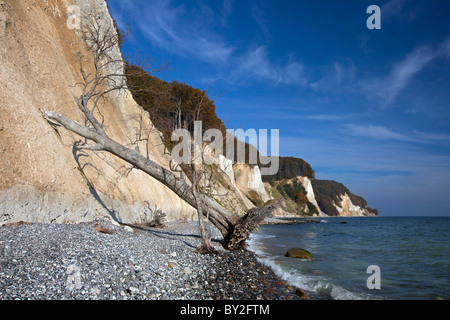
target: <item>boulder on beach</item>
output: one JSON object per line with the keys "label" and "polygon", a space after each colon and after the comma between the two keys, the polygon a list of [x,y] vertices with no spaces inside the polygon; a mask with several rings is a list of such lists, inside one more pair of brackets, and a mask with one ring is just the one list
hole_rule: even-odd
{"label": "boulder on beach", "polygon": [[301,259],[314,260],[313,255],[308,251],[304,249],[298,248],[292,248],[288,250],[285,255],[286,257],[295,258]]}
{"label": "boulder on beach", "polygon": [[311,299],[309,295],[303,290],[299,288],[297,288],[295,292],[296,295],[302,299],[306,300],[310,300]]}

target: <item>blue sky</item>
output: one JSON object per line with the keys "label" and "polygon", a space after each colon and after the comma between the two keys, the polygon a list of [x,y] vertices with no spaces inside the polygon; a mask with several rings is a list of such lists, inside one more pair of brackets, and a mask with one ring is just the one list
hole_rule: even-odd
{"label": "blue sky", "polygon": [[[169,62],[170,68],[157,76],[167,81],[177,80],[208,91],[215,102],[218,114],[229,128],[280,129],[280,155],[300,157],[309,162],[316,171],[317,178],[335,180],[343,183],[354,193],[366,198],[370,206],[378,208],[381,215],[450,215],[450,1],[413,0],[304,1],[201,0],[191,1],[149,0],[108,0],[112,15],[122,30],[133,29],[123,49],[125,56],[133,56],[134,52],[151,57],[157,66]],[[369,30],[365,24],[370,15],[365,12],[372,3],[381,7],[381,30]]]}

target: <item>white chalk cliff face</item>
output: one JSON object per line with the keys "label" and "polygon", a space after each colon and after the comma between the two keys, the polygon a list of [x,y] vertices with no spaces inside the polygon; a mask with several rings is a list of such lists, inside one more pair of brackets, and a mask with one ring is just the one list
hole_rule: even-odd
{"label": "white chalk cliff face", "polygon": [[247,204],[249,208],[255,207],[255,202],[260,203],[264,203],[271,199],[267,193],[263,183],[261,173],[259,167],[246,164],[234,164],[233,167],[234,176],[236,181],[236,185],[239,191],[243,194]]}
{"label": "white chalk cliff face", "polygon": [[[91,221],[99,217],[111,217],[121,222],[130,223],[140,222],[148,206],[161,208],[170,220],[197,216],[194,209],[161,183],[112,155],[106,153],[76,150],[74,142],[83,140],[69,131],[62,129],[55,130],[43,119],[39,109],[55,111],[84,124],[84,117],[75,102],[82,89],[74,85],[83,80],[80,71],[80,61],[89,73],[93,67],[92,57],[80,37],[80,33],[67,27],[67,6],[76,4],[85,12],[113,28],[113,22],[104,0],[30,0],[12,1],[0,0],[0,108],[0,224],[20,221],[61,223]],[[115,140],[138,150],[144,155],[148,151],[152,160],[169,170],[169,156],[164,154],[160,133],[154,128],[148,114],[133,99],[129,92],[112,92],[107,100],[101,107],[101,118],[108,133]],[[216,184],[217,189],[226,196],[216,199],[231,212],[241,214],[254,206],[247,196],[263,202],[269,199],[263,185],[258,167],[242,166],[237,182],[231,160],[221,157],[220,166],[224,174]],[[119,46],[114,48],[114,59],[122,59]],[[138,136],[150,136],[148,143],[139,140]]]}
{"label": "white chalk cliff face", "polygon": [[260,196],[263,202],[267,202],[270,199],[265,189],[264,184],[262,181],[262,178],[260,168],[257,166],[252,166],[254,167],[250,167],[250,171],[249,171],[247,179],[248,181],[247,185],[248,189],[256,191]]}
{"label": "white chalk cliff face", "polygon": [[297,178],[299,178],[304,188],[307,193],[306,196],[309,202],[310,202],[317,208],[318,212],[318,216],[327,216],[326,214],[322,212],[316,200],[315,194],[313,188],[311,181],[308,177],[304,177],[300,176]]}
{"label": "white chalk cliff face", "polygon": [[340,199],[341,203],[339,204],[333,203],[333,204],[338,212],[339,212],[339,216],[374,216],[374,214],[365,209],[353,204],[349,196],[346,193],[342,195],[341,194]]}
{"label": "white chalk cliff face", "polygon": [[[73,85],[83,80],[80,71],[80,60],[86,66],[93,66],[92,58],[77,33],[67,27],[67,6],[74,4],[79,5],[83,11],[92,12],[105,23],[113,24],[105,0],[80,0],[75,2],[63,0],[24,0],[18,1],[0,0],[0,208],[0,224],[20,221],[61,223],[71,221],[75,222],[90,221],[98,217],[112,217],[123,222],[133,223],[139,221],[148,203],[153,208],[157,206],[167,213],[169,220],[194,216],[195,210],[165,186],[117,158],[106,153],[83,151],[77,151],[73,144],[81,138],[63,129],[56,131],[42,118],[39,108],[60,113],[84,124],[83,114],[78,110],[74,97],[80,96],[81,88]],[[130,93],[123,92],[111,96],[101,107],[106,129],[112,138],[138,149],[144,154],[148,146],[144,143],[135,141],[141,125],[150,132],[150,157],[164,167],[169,168],[169,159],[163,155],[161,139],[157,131],[152,130],[152,123],[147,114],[133,100]],[[120,57],[120,49],[116,47],[116,55]]]}
{"label": "white chalk cliff face", "polygon": [[219,158],[219,166],[222,171],[229,177],[230,181],[235,188],[236,186],[236,185],[233,168],[233,161],[229,159],[222,155],[220,155]]}
{"label": "white chalk cliff face", "polygon": [[[283,207],[274,214],[278,216],[309,216],[328,217],[328,214],[320,209],[318,202],[319,198],[315,194],[312,182],[310,178],[302,176],[298,176],[291,179],[286,179],[272,182],[275,184],[266,183],[266,187],[271,195],[278,199],[281,197]],[[353,203],[348,193],[344,193],[337,198],[339,199],[331,204],[336,208],[337,213],[332,213],[333,216],[376,216],[378,212],[367,207],[363,208]],[[290,196],[283,197],[278,190],[278,187],[287,184],[292,184],[296,182],[301,183],[306,194],[305,195],[309,203],[315,206],[318,212],[312,212],[309,204],[298,203],[297,201],[288,197]]]}

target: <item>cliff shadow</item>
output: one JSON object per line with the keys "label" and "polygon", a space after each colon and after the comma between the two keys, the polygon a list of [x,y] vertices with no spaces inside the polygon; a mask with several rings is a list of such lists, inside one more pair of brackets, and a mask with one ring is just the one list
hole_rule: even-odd
{"label": "cliff shadow", "polygon": [[[201,238],[199,230],[195,227],[189,224],[187,225],[185,233],[179,230],[179,228],[174,228],[169,227],[161,229],[147,227],[138,225],[123,224],[131,227],[139,232],[147,233],[159,238],[167,240],[179,241],[189,247],[193,249],[198,249],[201,242]],[[218,237],[211,236],[211,242],[220,246],[221,248],[223,245],[223,240],[220,236]],[[210,223],[207,228],[210,230],[216,228]]]}
{"label": "cliff shadow", "polygon": [[[193,229],[186,233],[180,232],[176,230],[171,230],[170,228],[160,229],[146,227],[142,225],[125,223],[119,218],[119,212],[105,202],[102,198],[100,194],[95,188],[93,184],[87,176],[84,171],[87,166],[91,167],[101,175],[105,176],[95,165],[88,161],[83,163],[82,158],[90,158],[90,156],[83,152],[79,146],[82,144],[81,140],[74,142],[72,149],[73,155],[79,170],[83,177],[86,181],[89,188],[89,191],[92,196],[108,213],[113,220],[119,224],[125,226],[129,226],[136,230],[139,232],[148,233],[154,236],[167,240],[180,241],[185,245],[193,249],[197,249],[199,246],[201,241],[201,237],[198,229],[195,228],[198,233],[195,233]],[[211,236],[211,241],[216,244],[222,247],[223,243],[223,238]],[[210,230],[215,228],[212,224],[207,227]]]}

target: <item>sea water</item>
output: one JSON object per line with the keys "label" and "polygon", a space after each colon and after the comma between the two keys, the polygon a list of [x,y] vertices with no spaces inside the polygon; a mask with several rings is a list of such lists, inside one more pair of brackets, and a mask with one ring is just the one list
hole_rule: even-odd
{"label": "sea water", "polygon": [[[257,254],[260,261],[273,269],[277,275],[289,284],[311,292],[316,298],[333,299],[374,299],[409,300],[450,299],[450,217],[341,217],[339,218],[317,218],[312,222],[297,224],[263,225],[250,237],[249,248]],[[301,248],[310,251],[316,259],[309,261],[285,257],[285,252],[291,248]],[[376,275],[381,288],[375,289],[370,284]],[[379,273],[373,274],[368,266],[378,266]]]}

